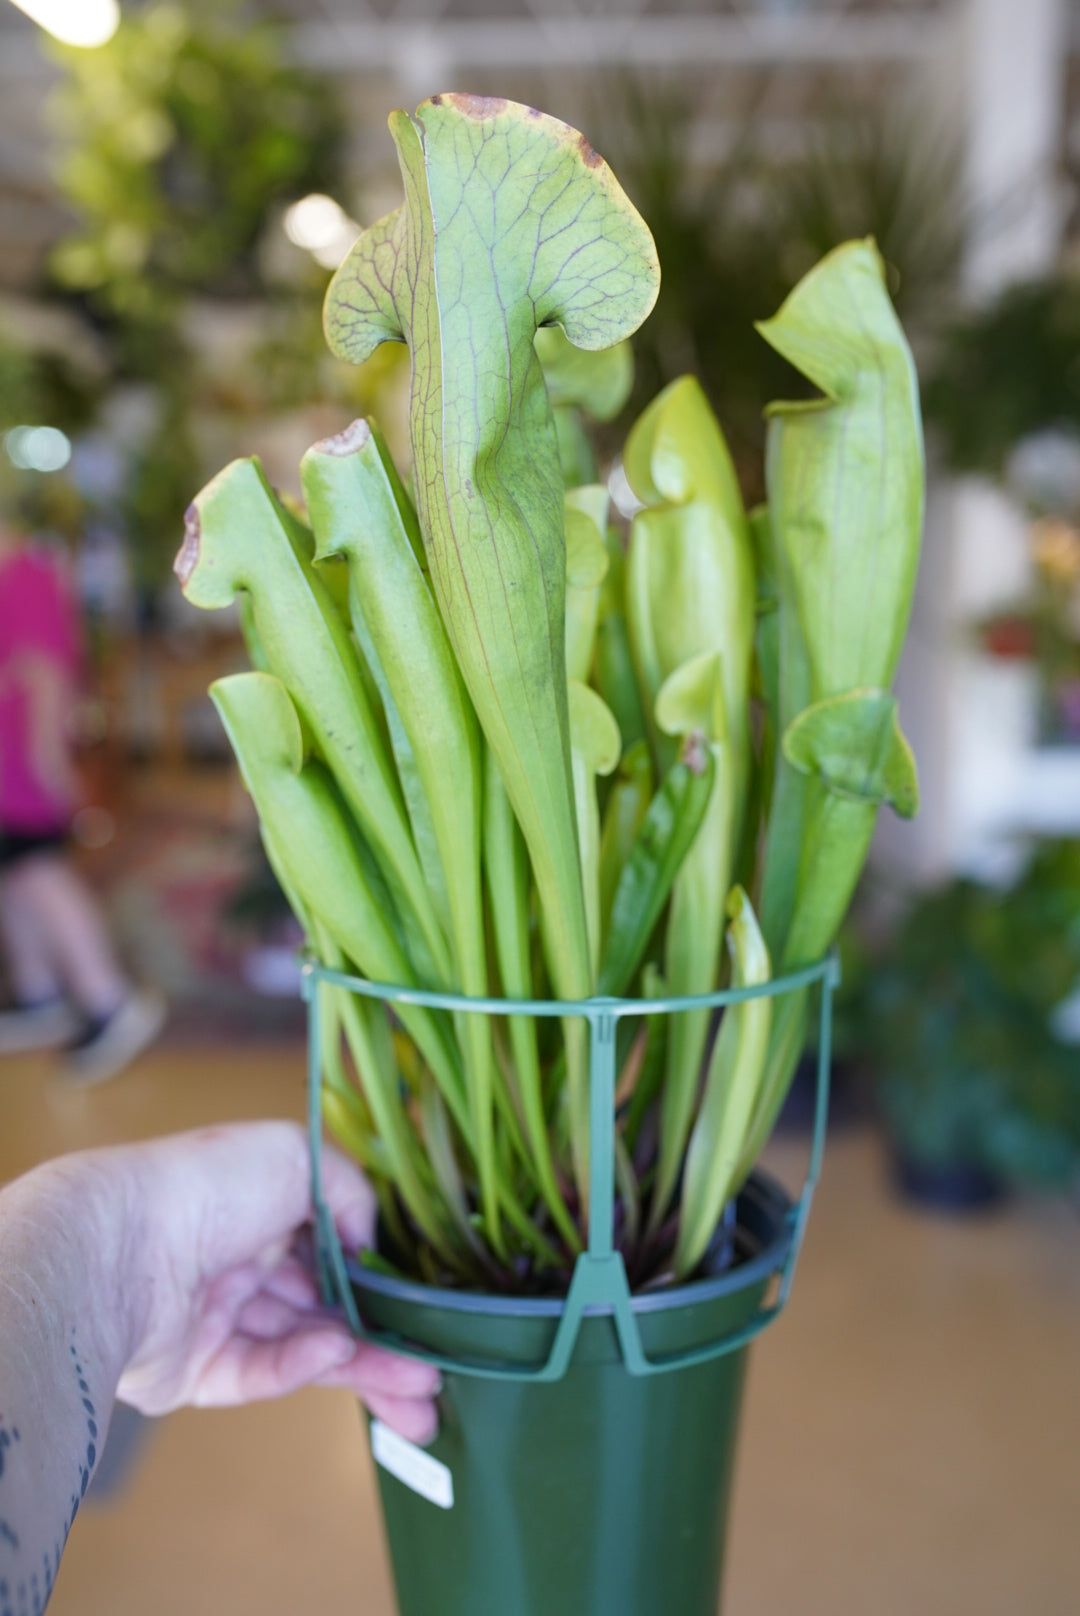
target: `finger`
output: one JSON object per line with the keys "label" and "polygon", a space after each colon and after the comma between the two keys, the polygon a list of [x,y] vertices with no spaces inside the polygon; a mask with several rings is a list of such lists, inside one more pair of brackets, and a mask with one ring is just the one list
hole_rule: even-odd
{"label": "finger", "polygon": [[284,1337],[267,1341],[235,1333],[204,1368],[190,1400],[196,1406],[230,1406],[280,1397],[311,1383],[320,1382],[325,1375],[354,1355],[354,1342],[334,1321],[313,1321]]}
{"label": "finger", "polygon": [[347,1388],[365,1399],[368,1393],[403,1398],[430,1398],[441,1388],[441,1376],[435,1366],[367,1343],[353,1342],[354,1351],[349,1359],[333,1367],[321,1379],[321,1384]]}
{"label": "finger", "polygon": [[200,1330],[230,1329],[237,1313],[262,1291],[266,1276],[263,1266],[258,1260],[243,1263],[221,1274],[206,1288],[203,1299]]}
{"label": "finger", "polygon": [[374,1244],[377,1208],[376,1198],[371,1185],[356,1166],[332,1147],[326,1146],[323,1152],[323,1188],[324,1198],[346,1250],[353,1251]]}
{"label": "finger", "polygon": [[183,1323],[182,1327],[159,1338],[152,1334],[141,1352],[129,1363],[121,1379],[117,1396],[147,1414],[161,1414],[191,1403],[206,1366],[214,1361],[234,1332],[235,1319],[260,1292],[264,1275],[259,1263],[247,1263],[221,1276],[207,1289],[198,1308]]}
{"label": "finger", "polygon": [[235,1327],[237,1332],[260,1340],[280,1339],[293,1333],[310,1322],[310,1314],[300,1312],[293,1304],[261,1290],[236,1315]]}
{"label": "finger", "polygon": [[266,1276],[264,1289],[300,1310],[309,1311],[318,1309],[321,1305],[316,1282],[310,1271],[297,1256],[290,1254],[275,1266]]}
{"label": "finger", "polygon": [[369,1394],[362,1399],[373,1416],[381,1420],[408,1440],[419,1445],[425,1445],[433,1441],[438,1432],[439,1421],[438,1412],[433,1402],[398,1398],[377,1394]]}

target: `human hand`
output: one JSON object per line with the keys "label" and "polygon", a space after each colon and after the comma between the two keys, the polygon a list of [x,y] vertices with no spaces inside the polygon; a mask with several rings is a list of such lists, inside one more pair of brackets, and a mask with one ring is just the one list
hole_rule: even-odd
{"label": "human hand", "polygon": [[[344,1324],[321,1309],[313,1280],[292,1251],[294,1237],[311,1215],[308,1151],[302,1129],[289,1122],[251,1122],[215,1127],[105,1152],[124,1200],[123,1220],[130,1246],[122,1268],[136,1277],[128,1297],[132,1348],[116,1395],[146,1414],[162,1414],[185,1404],[217,1407],[279,1396],[309,1384],[347,1388],[362,1399],[371,1412],[414,1442],[430,1442],[438,1427],[433,1398],[440,1380],[434,1368],[355,1340]],[[324,1193],[346,1249],[373,1243],[375,1221],[375,1195],[358,1170],[330,1149],[324,1156]]]}

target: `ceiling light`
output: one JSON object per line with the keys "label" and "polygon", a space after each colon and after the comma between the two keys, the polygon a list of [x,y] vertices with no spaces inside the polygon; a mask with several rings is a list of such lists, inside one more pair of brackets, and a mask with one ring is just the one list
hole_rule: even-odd
{"label": "ceiling light", "polygon": [[101,46],[111,39],[119,24],[121,15],[118,0],[13,0],[14,4],[42,28],[63,43],[87,48]]}

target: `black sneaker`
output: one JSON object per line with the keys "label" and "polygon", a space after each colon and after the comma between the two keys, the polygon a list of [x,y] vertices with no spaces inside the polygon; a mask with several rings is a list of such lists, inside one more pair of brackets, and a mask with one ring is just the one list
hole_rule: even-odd
{"label": "black sneaker", "polygon": [[69,1045],[60,1071],[64,1079],[73,1085],[88,1085],[103,1081],[117,1074],[156,1039],[166,1019],[167,1005],[163,997],[154,991],[136,990],[131,993],[109,1017],[90,1023],[77,1042]]}
{"label": "black sneaker", "polygon": [[56,997],[33,1004],[16,1005],[0,1011],[0,1055],[57,1047],[69,1043],[78,1030],[79,1021],[69,1004],[62,998]]}

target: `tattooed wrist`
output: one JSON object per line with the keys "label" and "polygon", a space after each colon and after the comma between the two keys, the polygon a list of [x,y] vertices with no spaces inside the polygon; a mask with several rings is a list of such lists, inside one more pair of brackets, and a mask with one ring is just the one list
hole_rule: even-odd
{"label": "tattooed wrist", "polygon": [[108,1171],[108,1153],[96,1153],[41,1167],[0,1192],[0,1290],[3,1294],[3,1327],[0,1331],[0,1616],[42,1616],[51,1594],[63,1548],[89,1484],[102,1447],[115,1389],[133,1335],[133,1322],[120,1285],[125,1228],[123,1175]]}
{"label": "tattooed wrist", "polygon": [[[8,1426],[0,1414],[0,1616],[42,1616],[55,1584],[61,1556],[96,1465],[101,1439],[97,1413],[73,1328],[68,1348],[70,1379],[78,1392],[85,1424],[85,1446],[77,1452],[71,1466],[72,1487],[64,1515],[53,1533],[52,1541],[41,1547],[41,1531],[36,1530],[37,1544],[24,1546],[23,1537],[30,1535],[28,1526],[20,1533],[3,1512],[6,1504],[18,1499],[18,1478],[15,1466],[16,1450],[24,1447],[21,1430],[14,1424]],[[24,1456],[31,1465],[34,1457],[29,1452]],[[5,1472],[12,1485],[5,1488]]]}

